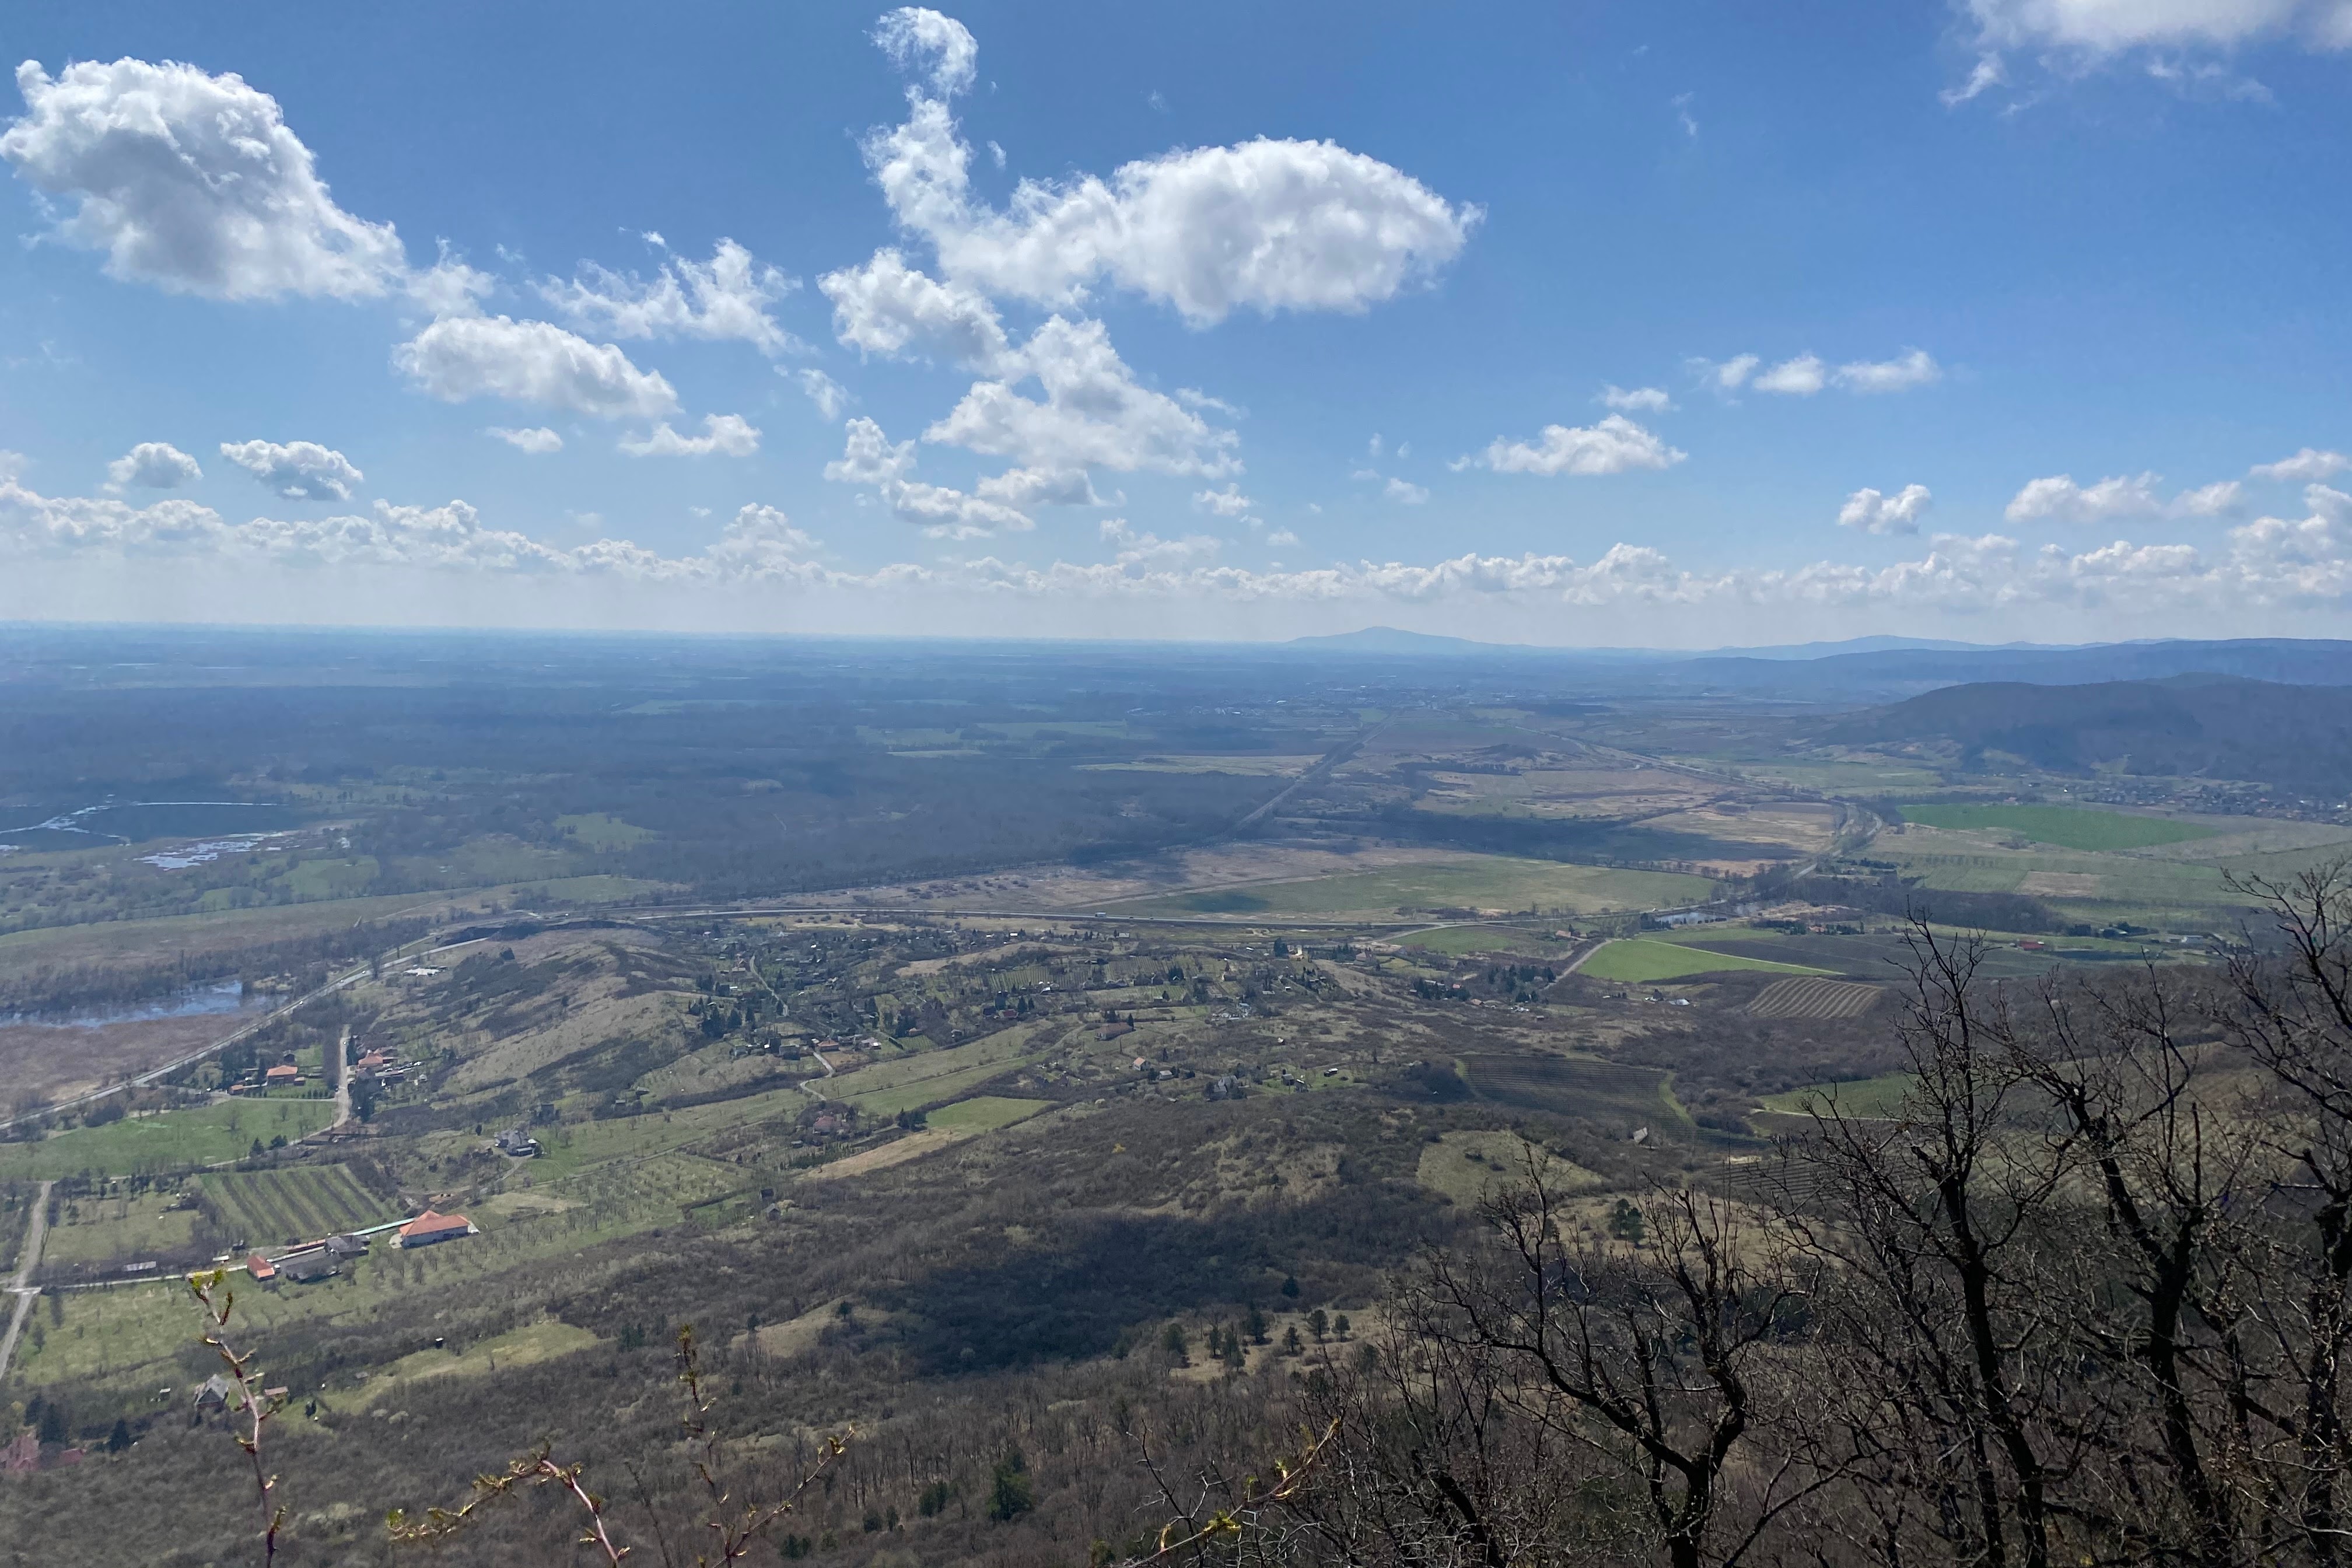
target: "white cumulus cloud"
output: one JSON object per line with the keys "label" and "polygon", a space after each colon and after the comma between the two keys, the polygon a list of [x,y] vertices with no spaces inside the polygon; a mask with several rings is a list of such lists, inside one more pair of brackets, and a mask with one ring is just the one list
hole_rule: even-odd
{"label": "white cumulus cloud", "polygon": [[506,442],[527,455],[548,455],[562,449],[564,441],[559,433],[549,427],[515,428],[490,426],[483,433]]}
{"label": "white cumulus cloud", "polygon": [[1749,384],[1759,391],[1781,395],[1808,396],[1819,393],[1827,383],[1828,369],[1821,359],[1811,353],[1804,353],[1772,366],[1755,375]]}
{"label": "white cumulus cloud", "polygon": [[891,444],[879,425],[870,418],[857,417],[846,422],[844,456],[827,464],[823,474],[827,480],[869,489],[901,520],[922,527],[929,537],[959,540],[984,537],[1001,531],[1024,531],[1034,527],[1034,521],[1017,507],[994,500],[909,479],[916,461],[913,441]]}
{"label": "white cumulus cloud", "polygon": [[1746,353],[1721,363],[1696,357],[1687,363],[1703,386],[1726,395],[1746,388],[1783,395],[1811,396],[1831,386],[1859,395],[1897,393],[1940,381],[1943,368],[1925,351],[1914,348],[1885,361],[1853,361],[1832,366],[1813,353],[1803,353],[1766,367],[1760,356]]}
{"label": "white cumulus cloud", "polygon": [[2271,463],[2256,465],[2250,471],[2250,477],[2262,479],[2314,482],[2326,479],[2352,467],[2352,458],[2339,452],[2305,447],[2292,457]]}
{"label": "white cumulus cloud", "polygon": [[1535,442],[1509,441],[1498,437],[1484,453],[1463,460],[1458,466],[1481,465],[1499,473],[1593,476],[1612,475],[1638,468],[1663,469],[1685,459],[1686,454],[1670,446],[1649,430],[1619,414],[1611,414],[1591,427],[1572,427],[1557,425],[1546,426]]}
{"label": "white cumulus cloud", "polygon": [[838,341],[859,351],[896,357],[915,349],[936,349],[955,363],[982,373],[1002,370],[1010,361],[1010,343],[993,306],[978,291],[967,286],[942,284],[907,263],[899,251],[886,247],[859,267],[841,269],[820,277],[817,287],[834,305],[834,324]]}
{"label": "white cumulus cloud", "polygon": [[257,439],[220,445],[221,455],[283,498],[321,500],[346,500],[365,476],[341,453],[316,443],[302,441],[282,444]]}
{"label": "white cumulus cloud", "polygon": [[1102,539],[1115,546],[1114,563],[1122,568],[1180,568],[1214,559],[1221,551],[1223,542],[1211,535],[1193,534],[1176,539],[1163,539],[1150,532],[1138,532],[1123,519],[1105,520],[1097,529]]}
{"label": "white cumulus cloud", "polygon": [[1656,387],[1622,388],[1612,384],[1605,385],[1598,400],[1614,411],[1628,413],[1656,413],[1672,411],[1674,405],[1668,393]]}
{"label": "white cumulus cloud", "polygon": [[829,422],[837,420],[854,400],[846,389],[821,370],[807,368],[798,372],[796,379],[802,390],[824,418]]}
{"label": "white cumulus cloud", "polygon": [[110,276],[223,300],[291,295],[349,299],[379,296],[405,278],[405,257],[392,225],[370,223],[338,207],[317,172],[311,152],[284,122],[278,101],[234,74],[210,75],[193,65],[126,58],[75,63],[52,79],[37,62],[24,62],[16,75],[27,111],[0,135],[0,153],[35,190],[73,205],[53,231],[68,243],[105,253]]}
{"label": "white cumulus cloud", "polygon": [[1257,503],[1240,490],[1237,485],[1229,483],[1222,489],[1204,489],[1195,493],[1192,498],[1195,506],[1221,517],[1236,518],[1248,514]]}
{"label": "white cumulus cloud", "polygon": [[974,81],[978,47],[973,35],[960,22],[930,8],[908,6],[892,10],[879,20],[873,38],[900,68],[925,76],[931,93],[943,100],[969,90]]}
{"label": "white cumulus cloud", "polygon": [[[1220,477],[1233,467],[1229,450],[1235,438],[1165,395],[1142,386],[1113,347],[1101,321],[1055,316],[1042,323],[1003,377],[975,382],[954,409],[925,431],[924,440],[1010,458],[1021,466],[1062,469],[1102,468],[1117,471],[1152,470]],[[1034,381],[1043,396],[1028,396],[1022,389]]]}
{"label": "white cumulus cloud", "polygon": [[1017,468],[979,479],[974,488],[977,496],[1018,509],[1046,505],[1095,506],[1112,504],[1096,493],[1087,472],[1076,468]]}
{"label": "white cumulus cloud", "polygon": [[583,328],[622,339],[683,338],[747,342],[773,355],[800,346],[774,320],[769,308],[798,285],[777,268],[756,262],[748,249],[732,239],[721,238],[709,262],[698,263],[680,258],[668,258],[650,280],[586,262],[571,280],[542,279],[538,291],[558,310]]}
{"label": "white cumulus cloud", "polygon": [[2352,22],[2339,0],[1965,0],[1965,11],[1978,26],[1982,41],[1995,47],[2056,47],[2095,57],[2147,47],[2207,47],[2225,49],[2273,37],[2298,37],[2315,48],[2342,48],[2352,43]]}
{"label": "white cumulus cloud", "polygon": [[1405,505],[1418,505],[1425,503],[1430,498],[1431,492],[1426,489],[1400,478],[1391,477],[1385,481],[1382,492],[1386,499]]}
{"label": "white cumulus cloud", "polygon": [[202,479],[202,471],[195,458],[166,442],[145,442],[135,445],[127,454],[109,463],[109,489],[134,488],[169,489]]}
{"label": "white cumulus cloud", "polygon": [[1899,392],[1932,384],[1942,378],[1942,369],[1927,352],[1913,348],[1895,359],[1878,362],[1853,362],[1840,365],[1832,374],[1839,387],[1860,394],[1883,394]]}
{"label": "white cumulus cloud", "polygon": [[1459,254],[1482,215],[1475,205],[1451,204],[1400,170],[1330,142],[1262,138],[1230,147],[1180,150],[1063,184],[1024,180],[1003,212],[974,201],[969,187],[970,146],[960,138],[947,100],[971,83],[976,49],[967,30],[936,13],[908,8],[890,14],[877,37],[900,64],[929,75],[910,90],[907,122],[869,137],[866,156],[898,223],[931,241],[945,276],[989,293],[1063,308],[1077,305],[1098,279],[1171,305],[1195,325],[1217,322],[1236,309],[1359,311],[1432,276]]}
{"label": "white cumulus cloud", "polygon": [[624,437],[618,443],[618,449],[631,456],[707,457],[714,454],[744,458],[757,452],[761,432],[740,415],[706,415],[703,436],[682,437],[667,422],[660,422],[645,437]]}
{"label": "white cumulus cloud", "polygon": [[569,550],[541,542],[518,531],[485,526],[477,509],[461,500],[425,507],[377,501],[368,513],[299,520],[257,519],[232,526],[209,509],[178,498],[137,509],[112,498],[51,498],[0,477],[0,553],[216,559],[242,566],[267,564],[289,568],[386,567],[507,576],[603,576],[640,583],[741,584],[789,580],[806,584],[840,580],[805,558],[818,544],[774,508],[747,504],[709,546],[698,552],[669,557],[622,539],[602,537]]}
{"label": "white cumulus cloud", "polygon": [[1840,510],[1838,523],[1870,534],[1917,533],[1919,521],[1931,504],[1932,495],[1927,487],[1913,482],[1891,496],[1867,486],[1853,492]]}
{"label": "white cumulus cloud", "polygon": [[1750,353],[1742,353],[1724,362],[1712,362],[1700,357],[1688,361],[1690,368],[1703,384],[1718,393],[1727,394],[1744,387],[1761,363],[1760,356]]}
{"label": "white cumulus cloud", "polygon": [[435,321],[394,352],[394,364],[422,389],[450,403],[485,396],[568,409],[602,418],[658,418],[677,413],[677,400],[671,384],[657,373],[639,369],[616,344],[595,344],[551,323],[499,316],[446,318]]}
{"label": "white cumulus cloud", "polygon": [[2168,500],[2159,492],[2160,476],[2147,471],[2137,476],[2112,476],[2084,486],[2064,474],[2030,480],[2009,503],[2004,513],[2012,521],[2043,520],[2091,523],[2134,518],[2212,517],[2225,513],[2237,503],[2241,490],[2237,481],[2223,481],[2180,492]]}

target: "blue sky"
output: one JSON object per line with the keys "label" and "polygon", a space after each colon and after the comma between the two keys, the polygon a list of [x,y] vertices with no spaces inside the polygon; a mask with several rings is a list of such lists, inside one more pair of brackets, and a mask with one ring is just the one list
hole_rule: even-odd
{"label": "blue sky", "polygon": [[1697,646],[1906,631],[1981,639],[2343,632],[2352,574],[2346,203],[2352,11],[2342,0],[1925,0],[1885,6],[1256,6],[420,5],[372,13],[145,5],[19,6],[7,37],[25,66],[1,140],[16,245],[0,256],[0,616],[1276,637],[1380,623],[1517,641]]}

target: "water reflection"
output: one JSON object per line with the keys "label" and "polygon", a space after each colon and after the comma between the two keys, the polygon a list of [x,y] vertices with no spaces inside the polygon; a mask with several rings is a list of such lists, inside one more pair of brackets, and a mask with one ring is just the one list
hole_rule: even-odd
{"label": "water reflection", "polygon": [[114,1024],[211,1015],[230,1015],[266,1008],[273,999],[268,993],[247,993],[240,981],[233,980],[188,989],[167,997],[139,1003],[109,1003],[44,1013],[0,1013],[0,1026],[31,1025],[54,1027],[97,1027]]}

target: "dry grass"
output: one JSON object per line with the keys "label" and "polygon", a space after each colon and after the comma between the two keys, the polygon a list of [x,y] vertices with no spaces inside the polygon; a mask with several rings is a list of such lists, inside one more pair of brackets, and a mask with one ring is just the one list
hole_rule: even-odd
{"label": "dry grass", "polygon": [[877,1147],[814,1168],[803,1179],[811,1181],[832,1181],[865,1174],[913,1161],[976,1134],[979,1129],[927,1128]]}
{"label": "dry grass", "polygon": [[[1467,1208],[1499,1188],[1507,1188],[1525,1180],[1530,1153],[1542,1154],[1517,1134],[1507,1131],[1451,1131],[1424,1148],[1415,1173],[1421,1184]],[[1573,1193],[1593,1190],[1606,1184],[1599,1174],[1558,1158],[1550,1158],[1548,1179],[1561,1192]]]}

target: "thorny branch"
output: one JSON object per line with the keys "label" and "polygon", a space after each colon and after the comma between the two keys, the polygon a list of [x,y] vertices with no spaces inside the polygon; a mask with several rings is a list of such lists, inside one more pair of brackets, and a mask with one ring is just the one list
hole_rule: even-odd
{"label": "thorny branch", "polygon": [[188,1286],[209,1321],[203,1342],[215,1352],[226,1367],[229,1379],[239,1388],[247,1427],[236,1439],[249,1459],[265,1522],[262,1538],[264,1565],[275,1563],[278,1533],[288,1515],[285,1506],[274,1498],[278,1478],[268,1472],[263,1459],[262,1444],[265,1425],[281,1410],[284,1400],[265,1395],[251,1352],[238,1352],[226,1337],[236,1296],[226,1284],[226,1270],[213,1269],[189,1277]]}

